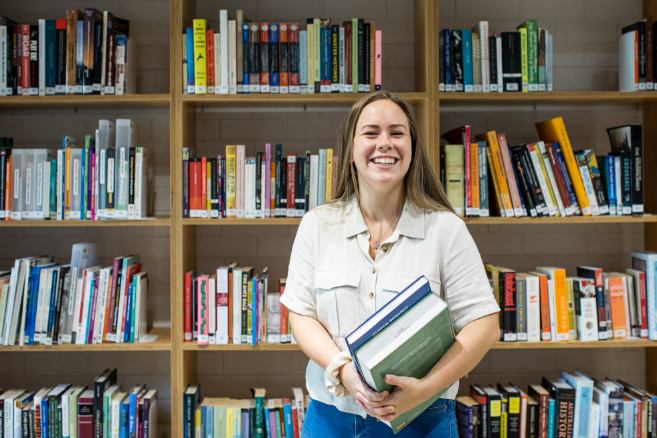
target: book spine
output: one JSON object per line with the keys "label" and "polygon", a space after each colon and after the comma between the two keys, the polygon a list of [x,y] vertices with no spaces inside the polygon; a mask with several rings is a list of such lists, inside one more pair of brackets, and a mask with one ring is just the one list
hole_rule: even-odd
{"label": "book spine", "polygon": [[260,47],[260,70],[259,75],[260,87],[260,92],[264,94],[270,94],[270,76],[271,66],[269,34],[270,34],[269,23],[263,21],[260,25],[259,41]]}

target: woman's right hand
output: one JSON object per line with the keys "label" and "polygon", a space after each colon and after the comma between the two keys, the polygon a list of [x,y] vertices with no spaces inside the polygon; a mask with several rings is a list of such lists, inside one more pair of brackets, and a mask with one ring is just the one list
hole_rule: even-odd
{"label": "woman's right hand", "polygon": [[380,418],[391,413],[391,407],[382,405],[381,402],[388,396],[388,392],[377,393],[370,388],[362,379],[353,362],[349,362],[341,367],[339,373],[340,380],[350,394],[354,396],[361,407],[368,415],[376,418]]}

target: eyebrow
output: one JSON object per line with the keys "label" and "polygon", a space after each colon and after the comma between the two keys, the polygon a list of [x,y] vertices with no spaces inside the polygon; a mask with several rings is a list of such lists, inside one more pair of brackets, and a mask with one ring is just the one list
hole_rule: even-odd
{"label": "eyebrow", "polygon": [[[367,124],[369,125],[365,125],[360,129],[362,130],[368,128],[380,128],[380,126],[375,124]],[[407,129],[406,125],[402,124],[394,124],[389,126],[391,127],[389,128],[402,128]]]}

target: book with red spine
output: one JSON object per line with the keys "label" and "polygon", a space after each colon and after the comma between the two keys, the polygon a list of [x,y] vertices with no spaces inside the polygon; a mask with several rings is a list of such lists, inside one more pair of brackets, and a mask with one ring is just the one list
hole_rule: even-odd
{"label": "book with red spine", "polygon": [[352,68],[352,21],[345,21],[343,23],[345,38],[344,36],[345,44],[345,92],[352,92],[352,75],[353,77]]}
{"label": "book with red spine", "polygon": [[81,393],[78,398],[77,409],[77,433],[78,438],[93,438],[93,420],[94,394],[93,390],[89,389]]}
{"label": "book with red spine", "polygon": [[557,183],[557,187],[566,211],[566,215],[570,215],[575,213],[572,210],[572,203],[570,198],[568,192],[564,178],[564,176],[561,171],[558,163],[558,159],[552,143],[546,143],[545,147],[549,157],[551,167],[553,171],[554,176]]}
{"label": "book with red spine", "polygon": [[286,209],[287,207],[286,216],[289,217],[295,217],[296,203],[295,205],[296,186],[296,153],[289,153],[287,159],[287,176],[286,180],[287,186],[287,198]]}
{"label": "book with red spine", "polygon": [[208,94],[215,94],[216,92],[215,88],[217,84],[216,85],[215,70],[215,61],[214,30],[208,29],[206,32],[206,64],[207,80]]}
{"label": "book with red spine", "polygon": [[123,337],[125,333],[130,331],[130,327],[126,323],[127,319],[129,323],[127,315],[132,310],[128,308],[129,298],[129,287],[132,282],[132,278],[136,273],[141,272],[142,264],[138,263],[133,265],[128,266],[126,272],[124,273],[126,281],[121,284],[125,287],[121,292],[124,299],[124,304],[121,312],[119,324],[120,330],[117,329],[117,334],[119,334],[119,338],[114,342],[122,343],[124,338]]}
{"label": "book with red spine", "polygon": [[260,22],[260,29],[259,39],[260,47],[260,92],[264,94],[270,94],[270,76],[271,64],[269,42],[270,41],[269,34],[269,22]]}
{"label": "book with red spine", "polygon": [[112,330],[114,318],[114,307],[116,300],[116,284],[117,286],[119,268],[123,257],[115,257],[113,263],[111,279],[109,279],[110,287],[108,294],[108,299],[106,305],[106,315],[102,338],[104,343],[108,342],[112,342]]}
{"label": "book with red spine", "polygon": [[199,217],[208,217],[207,204],[206,202],[208,189],[207,184],[207,157],[201,157],[201,169],[200,186],[201,190],[199,208]]}
{"label": "book with red spine", "polygon": [[184,327],[184,342],[191,342],[193,333],[192,328],[192,290],[193,278],[195,275],[195,271],[189,271],[185,273],[183,289],[184,293],[183,321]]}
{"label": "book with red spine", "polygon": [[295,22],[291,22],[289,25],[289,62],[290,60],[289,69],[289,94],[300,94],[300,55],[299,48],[300,50],[299,37],[299,23]]}
{"label": "book with red spine", "polygon": [[[288,318],[287,309],[284,304],[280,303],[280,318],[281,328],[280,326],[281,343],[288,343],[291,341],[290,336],[288,332]],[[278,283],[280,295],[283,296],[285,289],[286,282],[286,278],[279,278]]]}
{"label": "book with red spine", "polygon": [[517,340],[517,309],[516,286],[516,272],[510,269],[500,267],[499,272],[500,296],[502,312],[503,340],[506,342],[513,342]]}
{"label": "book with red spine", "polygon": [[280,73],[279,77],[280,81],[280,93],[285,94],[289,93],[289,77],[290,55],[289,32],[289,28],[288,23],[282,22],[279,25],[279,69]]}
{"label": "book with red spine", "polygon": [[21,44],[20,48],[21,52],[21,60],[22,92],[23,95],[29,95],[30,89],[30,80],[31,76],[30,63],[30,24],[25,24],[21,26]]}
{"label": "book with red spine", "polygon": [[634,287],[635,285],[637,299],[636,299],[639,318],[640,323],[639,327],[639,337],[646,339],[648,338],[648,323],[647,300],[647,295],[646,272],[634,269],[626,269],[626,273],[632,275],[634,278]]}
{"label": "book with red spine", "polygon": [[200,217],[200,214],[202,206],[202,162],[201,158],[189,158],[189,169],[190,181],[189,185],[190,191],[190,217],[193,218]]}

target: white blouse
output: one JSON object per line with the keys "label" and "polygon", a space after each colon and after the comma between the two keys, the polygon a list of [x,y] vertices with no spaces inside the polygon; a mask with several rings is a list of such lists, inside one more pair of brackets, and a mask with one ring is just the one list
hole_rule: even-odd
{"label": "white blouse", "polygon": [[[377,310],[421,275],[427,276],[433,291],[438,291],[449,307],[454,329],[458,332],[470,322],[500,310],[493,296],[479,252],[463,221],[452,213],[419,209],[406,202],[396,228],[392,235],[382,243],[374,261],[369,254],[369,232],[354,197],[345,206],[325,204],[307,213],[303,218],[297,232],[291,255],[285,291],[280,302],[295,313],[317,319],[327,330],[341,351],[348,351],[344,338]],[[324,369],[309,360],[306,375],[308,393],[313,399],[336,406],[341,411],[366,416],[352,395],[339,399],[327,391],[324,380]],[[458,380],[441,397],[454,400],[458,390]]]}

